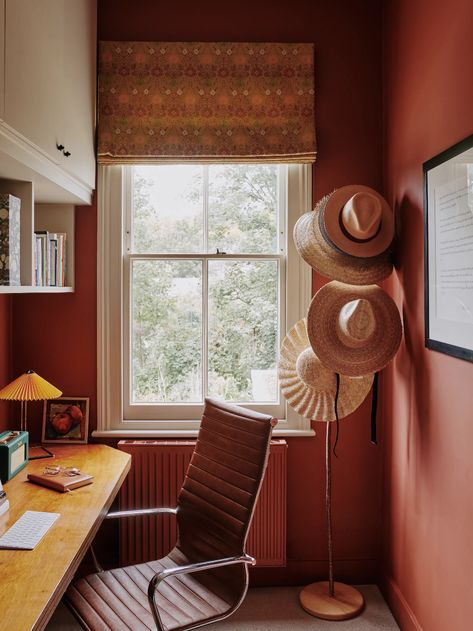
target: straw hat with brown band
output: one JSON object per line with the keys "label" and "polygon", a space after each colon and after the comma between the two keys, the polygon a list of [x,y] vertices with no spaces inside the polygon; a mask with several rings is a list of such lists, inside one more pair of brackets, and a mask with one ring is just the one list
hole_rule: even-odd
{"label": "straw hat with brown band", "polygon": [[402,336],[402,325],[397,307],[391,297],[377,285],[362,286],[349,285],[336,281],[332,281],[321,288],[314,296],[308,311],[307,322],[308,337],[312,348],[323,364],[335,372],[354,377],[379,371],[387,365],[397,352]]}
{"label": "straw hat with brown band", "polygon": [[336,421],[338,411],[338,418],[345,417],[359,407],[369,393],[373,380],[373,374],[367,374],[361,377],[354,378],[341,375],[337,386],[337,374],[330,369],[326,368],[314,353],[310,345],[306,325],[306,320],[302,319],[289,331],[281,346],[278,371],[280,384],[283,395],[294,410],[306,418],[318,421]]}
{"label": "straw hat with brown band", "polygon": [[384,198],[372,188],[360,185],[343,186],[319,201],[315,209],[301,216],[294,227],[294,241],[299,254],[306,262],[323,275],[340,281],[358,285],[364,285],[379,282],[389,276],[392,271],[392,264],[389,250],[394,234],[394,221],[392,211]]}

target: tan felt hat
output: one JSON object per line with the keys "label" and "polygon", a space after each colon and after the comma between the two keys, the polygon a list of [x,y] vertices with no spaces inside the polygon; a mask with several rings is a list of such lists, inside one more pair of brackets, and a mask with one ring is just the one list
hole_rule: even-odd
{"label": "tan felt hat", "polygon": [[312,348],[325,366],[341,374],[352,376],[359,376],[378,371],[385,367],[397,352],[402,336],[402,325],[397,306],[389,295],[376,284],[363,287],[332,281],[321,288],[312,299],[307,316],[308,337]]}
{"label": "tan felt hat", "polygon": [[[336,373],[325,367],[312,350],[307,333],[306,320],[302,319],[289,331],[282,343],[278,371],[280,384],[283,395],[293,409],[306,418],[318,421],[332,421],[336,420],[334,405],[336,393]],[[373,373],[360,377],[354,377],[341,376],[337,406],[339,418],[347,416],[361,405],[371,388],[373,380]]]}
{"label": "tan felt hat", "polygon": [[[362,186],[349,186],[337,190],[320,200],[314,210],[302,215],[296,223],[294,229],[294,241],[299,254],[305,261],[321,274],[329,278],[353,284],[362,285],[380,282],[391,274],[393,267],[389,250],[389,246],[393,237],[393,215],[384,199],[372,189]],[[373,238],[365,240],[358,239],[362,235],[373,234]],[[347,188],[352,194],[347,198]],[[333,211],[339,207],[338,215]],[[339,209],[341,201],[346,200]]]}

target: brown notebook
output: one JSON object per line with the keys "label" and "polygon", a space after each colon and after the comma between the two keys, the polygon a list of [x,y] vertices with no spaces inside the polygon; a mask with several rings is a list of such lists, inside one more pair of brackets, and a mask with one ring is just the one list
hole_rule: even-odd
{"label": "brown notebook", "polygon": [[57,475],[36,474],[30,473],[27,475],[28,481],[51,488],[60,492],[65,492],[93,483],[93,476],[86,474],[81,474],[73,476],[68,476],[61,473]]}

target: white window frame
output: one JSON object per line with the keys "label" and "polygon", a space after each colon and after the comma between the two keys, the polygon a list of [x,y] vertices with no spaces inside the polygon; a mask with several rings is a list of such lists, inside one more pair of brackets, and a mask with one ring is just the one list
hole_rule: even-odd
{"label": "white window frame", "polygon": [[[128,377],[124,365],[124,344],[128,337],[125,331],[127,319],[123,312],[124,290],[128,281],[126,274],[127,265],[122,264],[128,241],[129,230],[124,209],[125,200],[130,199],[130,179],[122,165],[99,166],[98,177],[98,244],[97,267],[97,350],[98,354],[97,397],[97,430],[92,433],[96,437],[196,437],[200,421],[197,417],[185,421],[170,418],[157,420],[147,419],[124,419],[123,390],[124,379]],[[312,165],[291,163],[288,167],[287,190],[287,226],[281,228],[287,235],[285,270],[286,302],[285,324],[288,331],[300,318],[305,317],[311,296],[311,269],[298,255],[292,239],[294,225],[300,215],[311,209],[312,187]],[[305,436],[314,435],[310,422],[296,413],[283,400],[281,417],[275,431],[276,436]],[[261,405],[247,405],[252,408],[264,411]]]}
{"label": "white window frame", "polygon": [[[204,213],[203,218],[204,231],[203,240],[203,253],[184,254],[180,253],[137,253],[133,251],[132,243],[133,203],[133,166],[123,166],[124,186],[124,198],[123,211],[125,215],[124,250],[123,263],[124,267],[123,286],[123,332],[124,337],[123,356],[123,415],[125,420],[140,421],[140,429],[154,429],[157,421],[177,421],[188,423],[202,415],[202,403],[132,403],[131,353],[132,345],[131,331],[132,317],[132,295],[131,268],[134,261],[181,260],[201,261],[202,265],[202,325],[203,392],[207,392],[208,368],[208,354],[206,349],[208,337],[208,294],[207,289],[209,260],[271,261],[276,262],[278,269],[278,346],[281,342],[286,332],[286,262],[287,236],[286,232],[287,216],[287,164],[278,165],[278,204],[276,221],[277,237],[277,251],[273,253],[255,254],[246,254],[208,253],[206,228],[208,224],[208,200],[209,164],[204,164],[203,169],[203,181],[208,183],[203,192]],[[286,412],[284,399],[278,387],[278,402],[258,402],[237,403],[277,418],[285,418]]]}

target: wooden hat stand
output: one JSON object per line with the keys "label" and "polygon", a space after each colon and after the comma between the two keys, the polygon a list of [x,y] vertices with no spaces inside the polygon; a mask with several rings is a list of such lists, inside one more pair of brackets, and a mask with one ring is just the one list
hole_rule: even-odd
{"label": "wooden hat stand", "polygon": [[301,605],[305,611],[312,615],[325,620],[345,620],[357,616],[362,610],[364,606],[364,600],[362,594],[354,587],[338,582],[334,582],[333,575],[333,552],[332,529],[332,508],[331,503],[332,481],[331,458],[332,454],[331,435],[331,422],[326,422],[326,494],[325,501],[328,535],[329,580],[313,583],[307,586],[301,591],[299,596]]}

